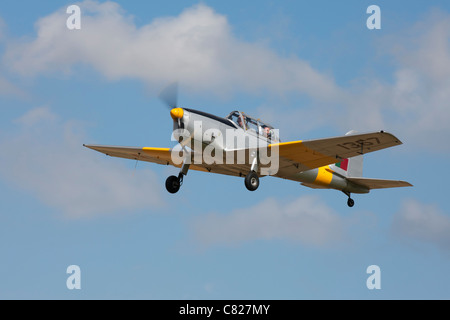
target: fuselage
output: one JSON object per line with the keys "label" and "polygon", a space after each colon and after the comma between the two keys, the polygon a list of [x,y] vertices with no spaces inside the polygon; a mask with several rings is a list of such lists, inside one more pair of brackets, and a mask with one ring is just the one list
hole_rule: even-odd
{"label": "fuselage", "polygon": [[[257,152],[263,149],[267,149],[271,144],[279,142],[278,131],[267,125],[244,114],[236,112],[237,118],[240,122],[232,120],[232,112],[228,118],[223,118],[207,113],[191,109],[183,108],[183,113],[180,121],[174,120],[174,139],[183,145],[188,147],[197,155],[202,154],[202,161],[210,163],[221,160],[228,165],[230,159],[240,164],[252,165],[256,159],[261,162],[261,154],[257,157]],[[297,172],[291,176],[282,178],[299,182],[306,186],[313,188],[334,189],[350,193],[369,193],[368,189],[348,181],[343,172],[339,173],[337,169],[328,165],[323,167]],[[272,135],[265,134],[263,127],[270,127]],[[244,160],[238,159],[238,151],[243,151]],[[256,166],[257,172],[262,176],[260,166]],[[273,170],[269,175],[277,175]],[[247,125],[242,124],[247,120]],[[227,159],[230,154],[234,155]],[[218,153],[221,157],[217,158]],[[229,163],[235,165],[236,163]]]}

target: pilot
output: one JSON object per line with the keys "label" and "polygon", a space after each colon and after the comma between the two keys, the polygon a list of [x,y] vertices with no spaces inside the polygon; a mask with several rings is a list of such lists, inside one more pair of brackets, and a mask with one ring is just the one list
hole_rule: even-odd
{"label": "pilot", "polygon": [[244,129],[244,126],[241,118],[239,115],[238,120],[238,125],[242,128]]}
{"label": "pilot", "polygon": [[270,128],[266,126],[264,129],[265,131],[265,136],[269,139],[271,139],[271,132]]}

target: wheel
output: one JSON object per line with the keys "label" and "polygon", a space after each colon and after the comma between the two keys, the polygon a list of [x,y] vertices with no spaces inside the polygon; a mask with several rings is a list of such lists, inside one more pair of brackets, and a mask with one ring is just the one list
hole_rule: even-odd
{"label": "wheel", "polygon": [[350,198],[349,198],[347,202],[347,203],[349,207],[353,207],[354,205],[354,200]]}
{"label": "wheel", "polygon": [[180,188],[180,181],[178,177],[174,176],[169,176],[166,181],[165,185],[168,192],[173,194],[178,192]]}
{"label": "wheel", "polygon": [[245,178],[245,184],[246,188],[250,191],[255,191],[259,186],[259,178],[256,172],[255,171],[251,171]]}

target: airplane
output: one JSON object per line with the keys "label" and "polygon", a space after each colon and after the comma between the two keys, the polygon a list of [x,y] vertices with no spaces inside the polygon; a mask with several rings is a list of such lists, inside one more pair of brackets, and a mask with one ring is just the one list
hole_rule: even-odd
{"label": "airplane", "polygon": [[[362,177],[364,154],[395,146],[402,145],[401,141],[391,133],[380,131],[360,134],[352,131],[343,136],[313,140],[280,142],[278,131],[274,127],[240,111],[233,111],[226,117],[221,117],[202,111],[177,106],[176,98],[170,97],[174,93],[168,93],[169,97],[160,96],[170,108],[170,114],[173,121],[173,138],[179,142],[174,148],[135,147],[95,145],[83,145],[87,147],[110,156],[173,166],[180,168],[178,176],[173,175],[167,178],[165,185],[168,192],[174,194],[178,192],[189,170],[193,170],[239,177],[243,177],[245,186],[250,191],[258,190],[260,177],[271,176],[299,182],[304,186],[315,189],[333,189],[341,191],[348,197],[347,205],[352,208],[355,203],[351,196],[353,194],[365,194],[374,189],[405,187],[412,186],[409,182],[398,180],[373,179]],[[171,88],[168,92],[174,92]]]}

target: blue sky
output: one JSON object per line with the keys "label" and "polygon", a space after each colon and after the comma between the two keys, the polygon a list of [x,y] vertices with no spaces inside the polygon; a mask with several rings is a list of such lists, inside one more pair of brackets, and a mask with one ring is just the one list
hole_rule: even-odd
{"label": "blue sky", "polygon": [[[450,6],[447,1],[343,1],[257,1],[176,1],[60,2],[0,2],[0,299],[446,299],[450,298],[450,215],[446,201],[450,173],[445,164],[449,161],[450,79]],[[237,108],[277,126],[284,141],[337,136],[353,129],[364,132],[383,129],[396,134],[405,144],[365,156],[364,177],[409,180],[415,187],[375,191],[368,195],[355,195],[356,206],[350,209],[342,192],[309,189],[294,182],[264,177],[257,192],[247,192],[241,179],[190,171],[178,195],[167,194],[163,182],[178,169],[146,163],[110,158],[82,147],[83,143],[132,146],[171,147],[172,118],[157,97],[158,92],[176,78],[180,84],[180,105],[224,116]],[[81,30],[66,29],[67,7],[73,3],[81,7]],[[374,4],[381,8],[381,30],[368,30],[366,7]],[[81,270],[81,290],[68,290],[66,268],[77,264]],[[377,264],[381,270],[381,290],[368,290],[366,268]]]}

